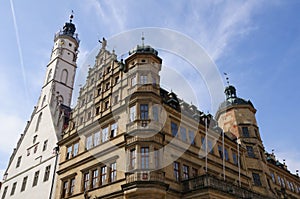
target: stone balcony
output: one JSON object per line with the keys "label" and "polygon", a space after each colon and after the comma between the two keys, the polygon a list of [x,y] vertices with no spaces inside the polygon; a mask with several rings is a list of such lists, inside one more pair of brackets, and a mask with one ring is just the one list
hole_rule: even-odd
{"label": "stone balcony", "polygon": [[145,182],[149,181],[164,182],[165,180],[165,173],[161,171],[143,171],[141,172],[127,173],[126,176],[126,183],[130,183],[138,181],[145,181]]}
{"label": "stone balcony", "polygon": [[230,182],[224,181],[223,179],[219,179],[216,177],[209,175],[203,175],[198,177],[197,177],[190,179],[189,179],[182,181],[183,191],[184,193],[188,193],[192,191],[194,191],[206,189],[210,189],[219,191],[228,194],[234,195],[234,197],[239,198],[246,198],[265,199],[269,199],[269,197],[255,193],[252,191],[244,187],[241,187]]}

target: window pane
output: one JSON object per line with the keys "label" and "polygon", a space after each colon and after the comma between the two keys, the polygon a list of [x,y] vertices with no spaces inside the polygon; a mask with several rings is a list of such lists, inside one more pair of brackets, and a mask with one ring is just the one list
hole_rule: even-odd
{"label": "window pane", "polygon": [[93,145],[92,139],[92,135],[91,135],[87,137],[86,142],[86,146],[87,150],[91,149]]}
{"label": "window pane", "polygon": [[103,129],[102,130],[102,142],[106,142],[108,139],[108,127],[107,127]]}
{"label": "window pane", "polygon": [[111,126],[111,137],[115,137],[117,134],[117,123],[113,123]]}
{"label": "window pane", "polygon": [[181,127],[180,128],[180,132],[182,141],[187,142],[186,129],[187,128]]}
{"label": "window pane", "polygon": [[250,137],[249,134],[249,132],[248,127],[242,127],[242,132],[244,137]]}
{"label": "window pane", "polygon": [[171,130],[172,134],[174,137],[177,136],[178,131],[178,127],[176,123],[172,122],[171,123]]}
{"label": "window pane", "polygon": [[148,120],[148,104],[141,104],[140,107],[140,119],[143,120]]}
{"label": "window pane", "polygon": [[142,147],[141,150],[141,168],[144,169],[150,168],[149,167],[149,147]]}
{"label": "window pane", "polygon": [[130,107],[130,122],[133,122],[135,120],[136,116],[136,110],[135,106],[131,106],[133,107]]}
{"label": "window pane", "polygon": [[76,156],[78,153],[79,143],[75,143],[73,147],[74,147],[73,152],[73,156]]}
{"label": "window pane", "polygon": [[94,135],[94,146],[96,146],[100,144],[100,132],[96,132]]}
{"label": "window pane", "polygon": [[193,145],[195,145],[195,141],[193,140],[195,140],[195,136],[194,131],[189,130],[189,143]]}

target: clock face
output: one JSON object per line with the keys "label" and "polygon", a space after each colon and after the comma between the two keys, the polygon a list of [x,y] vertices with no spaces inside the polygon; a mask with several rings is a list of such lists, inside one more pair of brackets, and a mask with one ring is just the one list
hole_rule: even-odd
{"label": "clock face", "polygon": [[60,44],[61,46],[64,45],[64,40],[60,40]]}

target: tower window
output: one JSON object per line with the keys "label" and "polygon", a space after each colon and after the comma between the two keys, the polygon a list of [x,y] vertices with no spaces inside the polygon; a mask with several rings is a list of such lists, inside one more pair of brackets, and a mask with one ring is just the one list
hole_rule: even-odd
{"label": "tower window", "polygon": [[141,168],[144,169],[150,168],[149,167],[149,147],[142,147],[141,150]]}
{"label": "tower window", "polygon": [[130,150],[130,165],[129,163],[130,168],[128,169],[134,169],[135,168],[136,154],[136,149],[134,148]]}
{"label": "tower window", "polygon": [[131,79],[131,86],[135,86],[137,82],[136,81],[136,76],[133,76]]}
{"label": "tower window", "polygon": [[148,120],[148,104],[141,104],[140,107],[140,119],[143,120]]}
{"label": "tower window", "polygon": [[52,69],[50,69],[48,73],[47,80],[47,82],[49,82],[52,76]]}
{"label": "tower window", "polygon": [[65,68],[62,72],[61,77],[61,81],[62,83],[67,84],[68,78],[68,72]]}
{"label": "tower window", "polygon": [[255,157],[254,151],[252,146],[246,146],[248,157],[252,158],[256,158]]}
{"label": "tower window", "polygon": [[130,115],[129,113],[130,117],[130,122],[133,122],[135,120],[136,116],[136,108],[137,107],[134,106],[130,107],[130,111],[129,109]]}
{"label": "tower window", "polygon": [[261,183],[261,182],[259,174],[255,173],[252,173],[254,185],[259,186],[263,185]]}
{"label": "tower window", "polygon": [[140,78],[140,84],[147,84],[148,83],[148,79],[147,75],[141,75]]}
{"label": "tower window", "polygon": [[246,138],[250,137],[249,132],[249,131],[248,127],[242,127],[243,138],[244,137],[248,137]]}

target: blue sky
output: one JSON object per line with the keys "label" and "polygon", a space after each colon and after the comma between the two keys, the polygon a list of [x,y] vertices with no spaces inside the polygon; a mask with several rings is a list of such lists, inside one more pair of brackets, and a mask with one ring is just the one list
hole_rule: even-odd
{"label": "blue sky", "polygon": [[[220,72],[227,72],[230,77],[230,82],[237,88],[238,96],[252,101],[257,110],[257,119],[264,145],[267,151],[274,149],[277,157],[281,162],[285,158],[289,169],[293,172],[300,167],[300,150],[298,126],[300,115],[300,107],[298,103],[300,97],[298,77],[300,73],[300,12],[300,2],[295,0],[285,1],[274,0],[270,1],[228,1],[216,0],[188,1],[184,0],[172,1],[136,1],[66,0],[62,1],[56,0],[42,2],[35,0],[20,1],[4,0],[0,7],[0,37],[1,41],[0,50],[0,103],[0,171],[1,176],[6,167],[11,153],[25,126],[38,99],[52,48],[54,33],[58,31],[68,19],[71,9],[75,12],[74,22],[81,40],[77,74],[85,77],[87,66],[83,65],[90,52],[99,46],[98,39],[104,37],[109,38],[126,31],[138,28],[154,27],[171,29],[185,35],[203,47],[217,66]],[[183,60],[179,60],[162,51],[161,56],[167,69],[172,69],[173,65],[186,65]],[[181,86],[166,85],[168,89],[173,89],[182,98],[192,101]],[[204,111],[210,111],[209,97],[204,96],[199,108]],[[79,89],[80,79],[75,84],[75,91]],[[198,85],[199,91],[206,85]],[[162,79],[169,78],[162,75]],[[147,44],[147,31],[145,36]],[[116,45],[109,48],[117,48]],[[188,77],[190,73],[185,71]]]}

